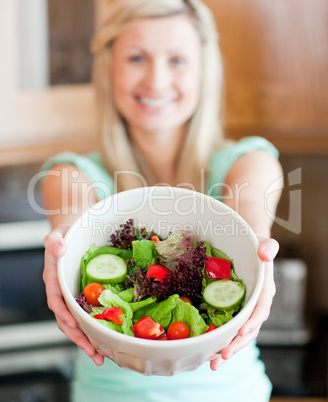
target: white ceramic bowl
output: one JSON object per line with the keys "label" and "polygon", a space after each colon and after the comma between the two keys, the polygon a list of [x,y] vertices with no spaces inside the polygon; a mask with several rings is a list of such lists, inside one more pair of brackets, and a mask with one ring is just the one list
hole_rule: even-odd
{"label": "white ceramic bowl", "polygon": [[[67,305],[80,327],[100,354],[113,360],[122,368],[139,372],[148,375],[164,375],[168,376],[187,371],[195,370],[206,361],[214,359],[221,350],[229,344],[250,316],[255,306],[261,290],[264,278],[264,267],[257,255],[258,242],[254,233],[240,216],[227,206],[211,197],[189,190],[167,187],[148,187],[127,191],[111,196],[95,205],[73,224],[66,236],[68,247],[67,252],[58,262],[58,272],[60,285]],[[230,321],[214,331],[192,338],[164,342],[136,338],[119,333],[105,327],[90,316],[76,303],[75,298],[79,294],[80,264],[82,256],[93,242],[99,247],[109,244],[109,237],[119,226],[132,217],[136,225],[146,226],[149,230],[153,229],[162,236],[184,229],[190,231],[194,240],[210,241],[211,245],[222,250],[234,260],[236,273],[246,284],[246,302],[244,308]]]}

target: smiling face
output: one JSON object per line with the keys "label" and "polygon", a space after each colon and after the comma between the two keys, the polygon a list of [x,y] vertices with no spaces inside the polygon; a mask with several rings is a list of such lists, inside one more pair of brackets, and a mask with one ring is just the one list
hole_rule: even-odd
{"label": "smiling face", "polygon": [[117,109],[126,120],[130,130],[159,133],[178,130],[194,113],[199,100],[201,76],[201,44],[199,36],[189,17],[185,15],[178,16],[137,20],[115,41],[112,48],[113,84],[114,99]]}

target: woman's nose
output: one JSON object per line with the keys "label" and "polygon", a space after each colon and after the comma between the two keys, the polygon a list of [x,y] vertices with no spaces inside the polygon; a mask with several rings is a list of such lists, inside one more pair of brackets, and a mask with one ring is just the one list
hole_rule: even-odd
{"label": "woman's nose", "polygon": [[167,89],[171,82],[171,73],[168,65],[162,60],[153,60],[149,65],[148,71],[146,73],[145,79],[145,83],[148,89],[154,91],[159,91],[165,89]]}

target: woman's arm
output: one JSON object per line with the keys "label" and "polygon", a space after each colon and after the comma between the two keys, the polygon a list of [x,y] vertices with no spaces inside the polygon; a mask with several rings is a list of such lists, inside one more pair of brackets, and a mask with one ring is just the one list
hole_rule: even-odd
{"label": "woman's arm", "polygon": [[85,211],[97,202],[96,192],[88,179],[76,166],[69,164],[54,165],[43,181],[41,190],[45,209],[49,212],[48,217],[53,228],[63,225],[70,225]]}
{"label": "woman's arm", "polygon": [[46,237],[44,241],[45,251],[45,263],[43,277],[45,283],[48,303],[49,308],[54,312],[58,326],[68,337],[99,365],[103,364],[104,358],[97,353],[95,349],[84,334],[78,327],[76,321],[67,308],[63,298],[58,279],[57,272],[57,260],[66,253],[66,243],[64,237],[68,229],[81,214],[90,207],[97,202],[96,194],[90,182],[74,165],[66,165],[56,165],[50,170],[42,185],[42,195],[45,208],[48,212],[48,217],[52,226],[52,230]]}
{"label": "woman's arm", "polygon": [[243,155],[237,160],[228,173],[225,182],[226,186],[223,189],[223,201],[245,219],[247,223],[251,226],[255,233],[266,237],[270,237],[270,233],[273,222],[270,216],[267,212],[269,210],[274,216],[281,195],[281,191],[277,191],[272,193],[265,199],[267,189],[276,181],[281,181],[279,188],[282,188],[283,174],[280,164],[277,159],[267,152],[260,150]]}
{"label": "woman's arm", "polygon": [[250,318],[240,330],[237,336],[228,347],[223,350],[219,358],[211,361],[211,368],[216,371],[223,362],[229,358],[257,337],[262,323],[268,318],[272,302],[275,292],[275,286],[273,276],[273,260],[278,252],[279,246],[277,242],[270,238],[270,233],[273,222],[271,216],[275,213],[281,195],[281,191],[270,193],[267,197],[266,192],[270,185],[277,181],[281,182],[277,188],[283,188],[283,173],[279,162],[270,154],[265,151],[255,151],[244,155],[238,159],[227,174],[223,195],[223,201],[229,206],[242,216],[255,232],[260,241],[258,252],[259,257],[266,262],[265,267],[266,269],[263,287],[257,304]]}

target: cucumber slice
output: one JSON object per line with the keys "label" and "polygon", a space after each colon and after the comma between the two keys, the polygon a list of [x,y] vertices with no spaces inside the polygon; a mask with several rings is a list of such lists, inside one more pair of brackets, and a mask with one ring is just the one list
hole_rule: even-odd
{"label": "cucumber slice", "polygon": [[206,303],[212,307],[220,311],[225,310],[230,310],[234,309],[240,305],[244,298],[245,294],[245,285],[231,280],[224,279],[220,279],[213,282],[206,286],[203,292],[203,296]]}
{"label": "cucumber slice", "polygon": [[122,282],[126,278],[127,272],[127,266],[124,260],[116,255],[110,254],[101,254],[94,258],[89,261],[86,267],[86,274],[89,282],[96,282],[106,284],[114,283],[114,284]]}

